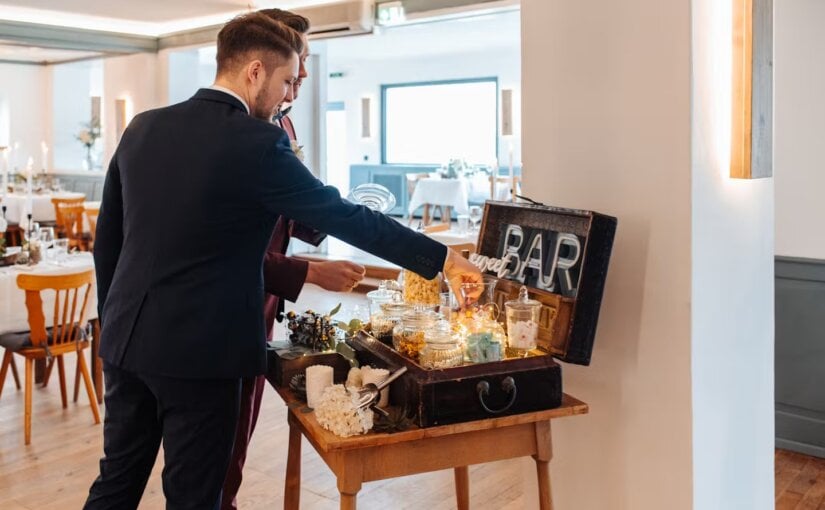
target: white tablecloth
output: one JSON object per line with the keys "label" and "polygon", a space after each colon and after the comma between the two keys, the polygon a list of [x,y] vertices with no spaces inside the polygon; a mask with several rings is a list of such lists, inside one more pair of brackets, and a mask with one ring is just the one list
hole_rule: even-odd
{"label": "white tablecloth", "polygon": [[[32,213],[33,221],[42,222],[54,222],[56,218],[54,206],[51,201],[52,198],[63,198],[67,199],[80,198],[84,198],[86,194],[73,192],[60,192],[56,193],[33,194],[32,199]],[[7,205],[6,218],[9,223],[15,223],[19,224],[21,219],[26,218],[26,203],[27,197],[25,193],[10,193],[3,200],[3,205]]]}
{"label": "white tablecloth", "polygon": [[435,179],[430,178],[418,180],[408,207],[408,211],[411,215],[416,209],[424,204],[442,205],[451,206],[457,214],[468,214],[469,210],[468,201],[468,191],[466,182],[458,179]]}
{"label": "white tablecloth", "polygon": [[[29,327],[25,302],[25,292],[17,287],[16,279],[19,274],[61,274],[77,272],[81,270],[94,268],[93,257],[88,251],[68,256],[60,265],[43,262],[30,268],[26,267],[21,268],[17,266],[0,267],[0,333],[28,331]],[[44,313],[46,318],[46,326],[52,326],[55,292],[48,290],[41,292]],[[87,311],[87,319],[97,318],[97,299],[96,288],[93,286],[90,296]]]}

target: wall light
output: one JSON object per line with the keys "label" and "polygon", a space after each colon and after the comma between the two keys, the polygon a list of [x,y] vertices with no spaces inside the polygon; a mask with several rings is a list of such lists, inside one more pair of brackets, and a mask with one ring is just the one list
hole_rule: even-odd
{"label": "wall light", "polygon": [[131,120],[133,114],[132,111],[132,106],[129,97],[125,98],[115,99],[115,125],[116,141],[119,142],[122,135]]}
{"label": "wall light", "polygon": [[732,0],[733,45],[732,68],[732,112],[730,177],[748,179],[772,177],[773,77],[772,67],[773,53],[773,0]]}

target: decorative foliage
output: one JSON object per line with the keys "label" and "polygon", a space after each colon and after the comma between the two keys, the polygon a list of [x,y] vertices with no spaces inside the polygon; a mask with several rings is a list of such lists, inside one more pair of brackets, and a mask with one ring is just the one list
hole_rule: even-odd
{"label": "decorative foliage", "polygon": [[402,408],[391,408],[387,410],[388,416],[376,415],[376,419],[374,420],[373,431],[383,433],[390,433],[399,432],[407,430],[413,426],[413,422],[407,416],[408,412],[406,407]]}
{"label": "decorative foliage", "polygon": [[289,338],[292,344],[305,346],[317,352],[329,351],[333,349],[335,345],[336,333],[335,325],[331,322],[331,317],[340,311],[341,305],[340,303],[331,311],[325,315],[309,310],[299,315],[292,311],[288,312],[286,315],[288,322],[287,326],[291,333]]}

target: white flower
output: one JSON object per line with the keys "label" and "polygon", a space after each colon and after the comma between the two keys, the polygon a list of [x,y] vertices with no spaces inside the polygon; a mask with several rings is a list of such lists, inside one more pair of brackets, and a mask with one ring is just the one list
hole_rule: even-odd
{"label": "white flower", "polygon": [[373,428],[373,412],[369,410],[357,410],[356,405],[356,396],[348,392],[343,385],[339,384],[325,388],[319,403],[315,409],[316,419],[323,428],[342,438],[365,433]]}
{"label": "white flower", "polygon": [[82,144],[87,145],[91,145],[94,141],[89,130],[84,129],[80,131],[78,135],[78,139],[80,140]]}
{"label": "white flower", "polygon": [[295,140],[291,140],[291,148],[292,150],[295,154],[298,159],[303,163],[305,159],[305,155],[303,151],[303,146],[298,144]]}

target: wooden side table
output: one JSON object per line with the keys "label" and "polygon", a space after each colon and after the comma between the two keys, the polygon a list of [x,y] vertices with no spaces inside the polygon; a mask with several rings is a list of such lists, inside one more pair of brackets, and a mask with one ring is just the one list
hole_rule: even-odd
{"label": "wooden side table", "polygon": [[289,440],[286,473],[284,509],[297,510],[300,504],[301,435],[305,436],[336,476],[341,510],[355,510],[358,493],[363,483],[373,481],[451,468],[455,471],[457,509],[469,510],[469,465],[527,456],[532,456],[536,462],[541,510],[553,509],[549,471],[549,463],[552,457],[551,420],[572,415],[586,414],[589,410],[587,404],[565,394],[560,408],[423,429],[418,428],[391,434],[375,433],[347,438],[340,438],[322,428],[315,419],[314,413],[306,411],[304,403],[296,399],[290,390],[275,386],[288,405]]}

